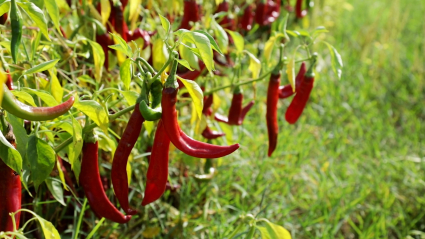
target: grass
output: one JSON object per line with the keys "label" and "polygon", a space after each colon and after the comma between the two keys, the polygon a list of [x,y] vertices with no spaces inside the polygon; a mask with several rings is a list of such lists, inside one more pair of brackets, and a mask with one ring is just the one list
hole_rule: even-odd
{"label": "grass", "polygon": [[[316,48],[321,55],[317,80],[308,105],[299,121],[293,126],[285,122],[284,113],[290,101],[286,100],[280,102],[279,128],[279,143],[273,157],[267,158],[267,131],[265,121],[265,94],[258,93],[257,103],[249,114],[243,126],[231,129],[241,145],[240,153],[221,159],[217,166],[218,174],[210,181],[203,182],[192,178],[173,177],[173,182],[180,181],[182,187],[175,193],[167,192],[160,202],[145,208],[138,207],[142,212],[127,225],[120,227],[109,222],[100,227],[99,234],[93,238],[151,238],[225,238],[237,227],[240,215],[253,214],[282,226],[291,232],[293,238],[403,238],[425,230],[425,183],[424,179],[425,104],[425,26],[422,21],[425,8],[424,0],[378,0],[374,1],[366,0],[322,0],[316,2],[315,12],[310,22],[311,27],[324,26],[331,32],[325,38],[341,53],[344,63],[342,79],[338,80],[331,70],[329,54],[325,45],[319,43]],[[172,159],[171,175],[179,175],[181,158],[189,167],[191,172],[197,172],[202,166],[199,161],[173,154]],[[134,166],[134,174],[144,174],[147,165],[142,163],[140,167]],[[88,233],[95,226],[87,221],[82,233]],[[132,205],[140,205],[141,200],[138,191],[134,196]],[[143,189],[144,181],[134,182],[133,186]],[[266,91],[264,84],[259,83],[257,91]],[[240,232],[248,231],[248,223],[244,226]],[[253,238],[260,238],[260,233],[256,232]],[[64,233],[64,238],[71,234]]]}

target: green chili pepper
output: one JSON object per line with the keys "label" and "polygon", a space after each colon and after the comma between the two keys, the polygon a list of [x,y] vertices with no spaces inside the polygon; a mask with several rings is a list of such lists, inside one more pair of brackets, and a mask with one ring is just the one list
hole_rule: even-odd
{"label": "green chili pepper", "polygon": [[16,4],[16,0],[11,0],[11,9],[10,13],[11,25],[12,32],[11,47],[11,52],[14,63],[16,63],[17,62],[18,52],[19,47],[21,43],[22,35],[22,24],[23,26],[22,20],[22,16]]}
{"label": "green chili pepper", "polygon": [[150,108],[147,104],[149,103],[143,100],[140,102],[139,107],[141,113],[144,119],[148,121],[155,121],[161,118],[162,114],[161,100],[162,96],[162,85],[160,81],[155,81],[151,86],[151,93],[153,97],[153,100]]}

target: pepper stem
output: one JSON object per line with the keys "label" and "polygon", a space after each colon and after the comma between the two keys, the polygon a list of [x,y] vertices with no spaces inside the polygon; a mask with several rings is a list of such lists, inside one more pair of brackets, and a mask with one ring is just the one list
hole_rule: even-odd
{"label": "pepper stem", "polygon": [[173,57],[172,62],[170,73],[165,83],[165,88],[172,88],[177,89],[179,85],[178,84],[176,77],[177,68],[178,66],[178,62],[176,59],[178,56],[178,54],[175,50],[170,57]]}
{"label": "pepper stem", "polygon": [[314,77],[315,73],[314,75],[314,70],[317,60],[317,53],[313,53],[312,57],[312,61],[311,65],[305,75],[305,76]]}

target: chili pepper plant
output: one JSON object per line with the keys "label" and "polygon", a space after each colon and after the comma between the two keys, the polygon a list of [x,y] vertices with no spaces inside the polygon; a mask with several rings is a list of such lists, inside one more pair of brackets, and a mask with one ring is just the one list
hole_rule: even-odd
{"label": "chili pepper plant", "polygon": [[[0,3],[0,15],[7,20],[0,26],[1,36],[0,52],[1,64],[0,84],[1,119],[0,152],[0,238],[22,238],[39,237],[38,231],[55,238],[104,237],[122,231],[122,238],[138,237],[142,231],[145,237],[181,237],[183,218],[178,215],[179,202],[178,195],[183,186],[195,178],[196,184],[208,184],[221,175],[216,168],[226,162],[237,162],[241,151],[250,149],[238,142],[243,133],[239,129],[250,123],[251,117],[262,117],[268,130],[269,139],[263,157],[273,157],[273,153],[278,145],[279,115],[285,115],[288,122],[293,125],[302,115],[314,85],[314,76],[317,62],[324,61],[315,52],[321,41],[317,36],[328,31],[319,25],[304,30],[299,22],[308,17],[306,10],[301,12],[302,0],[296,3],[296,14],[290,11],[286,1],[200,1],[190,0],[168,1],[111,1],[106,0],[32,1],[11,0]],[[225,234],[229,239],[245,231],[248,239],[258,231],[263,238],[290,238],[290,233],[281,226],[249,214],[241,214],[238,220],[239,226]],[[158,224],[154,221],[159,212],[166,212],[166,222],[160,230],[146,231]],[[342,63],[336,50],[331,45],[333,69],[340,74]],[[198,206],[205,205],[208,200],[201,191]],[[266,95],[267,102],[257,101],[257,95]]]}

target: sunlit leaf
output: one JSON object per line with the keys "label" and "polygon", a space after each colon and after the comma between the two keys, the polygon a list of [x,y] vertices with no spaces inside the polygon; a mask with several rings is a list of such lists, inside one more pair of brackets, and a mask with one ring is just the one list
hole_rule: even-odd
{"label": "sunlit leaf", "polygon": [[81,111],[85,114],[92,120],[105,132],[107,132],[109,121],[108,115],[104,108],[97,102],[92,100],[87,100],[83,101],[76,101],[73,106],[74,107]]}
{"label": "sunlit leaf", "polygon": [[53,23],[60,35],[62,35],[60,28],[59,17],[60,19],[59,13],[59,9],[56,3],[56,1],[48,0],[44,0],[44,4],[51,19],[52,19]]}
{"label": "sunlit leaf", "polygon": [[254,78],[254,79],[258,77],[261,70],[261,62],[251,53],[247,51],[245,51],[248,55],[250,59],[250,63],[248,68],[252,73],[252,78]]}
{"label": "sunlit leaf", "polygon": [[131,59],[127,58],[124,62],[120,67],[120,75],[121,81],[123,82],[125,90],[129,90],[130,85],[132,77],[132,63]]}
{"label": "sunlit leaf", "polygon": [[49,68],[50,79],[49,84],[50,92],[58,103],[62,101],[63,93],[63,89],[56,75],[56,70],[55,68],[51,68],[50,70]]}
{"label": "sunlit leaf", "polygon": [[260,226],[257,222],[256,228],[260,231],[262,239],[290,239],[292,238],[290,233],[284,228],[283,227],[270,222],[268,220],[264,219],[260,219],[262,223],[260,224],[264,224],[264,226]]}
{"label": "sunlit leaf", "polygon": [[333,70],[336,75],[337,75],[338,79],[341,79],[343,64],[342,58],[340,54],[338,52],[332,45],[327,42],[323,42],[327,45],[331,55],[331,61]]}
{"label": "sunlit leaf", "polygon": [[111,11],[111,5],[109,0],[102,0],[100,1],[101,7],[101,12],[102,24],[106,25],[107,22],[109,18]]}
{"label": "sunlit leaf", "polygon": [[60,59],[55,59],[53,60],[52,60],[45,62],[42,63],[22,72],[22,74],[27,74],[25,75],[32,74],[44,71],[49,69],[55,66],[56,64]]}
{"label": "sunlit leaf", "polygon": [[203,104],[203,94],[201,89],[199,86],[195,81],[189,80],[184,79],[180,77],[178,77],[182,82],[185,86],[189,93],[193,101],[197,113],[199,118],[201,118],[202,114]]}
{"label": "sunlit leaf", "polygon": [[171,28],[170,23],[167,18],[166,18],[160,14],[159,13],[160,20],[163,28],[167,34],[169,33]]}
{"label": "sunlit leaf", "polygon": [[236,48],[238,52],[242,52],[244,49],[244,38],[237,32],[231,31],[227,29],[225,30],[229,33],[233,40]]}
{"label": "sunlit leaf", "polygon": [[31,2],[17,2],[17,3],[28,15],[35,23],[36,25],[47,39],[50,41],[50,36],[49,38],[47,23],[46,19],[42,10],[33,3]]}
{"label": "sunlit leaf", "polygon": [[94,61],[95,69],[95,77],[98,82],[101,80],[102,72],[103,67],[105,59],[105,55],[102,47],[96,42],[88,40],[92,48],[93,57]]}
{"label": "sunlit leaf", "polygon": [[295,92],[295,60],[294,58],[290,59],[289,60],[287,66],[286,72],[288,77],[288,79],[294,92]]}

